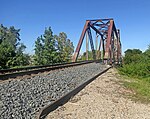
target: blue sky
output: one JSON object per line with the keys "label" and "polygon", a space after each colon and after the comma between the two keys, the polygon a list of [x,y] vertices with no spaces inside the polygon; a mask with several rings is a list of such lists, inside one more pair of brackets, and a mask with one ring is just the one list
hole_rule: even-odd
{"label": "blue sky", "polygon": [[0,8],[0,23],[7,27],[11,26],[15,26],[15,28],[20,29],[21,40],[27,47],[26,52],[32,54],[33,54],[34,50],[34,43],[38,36],[42,35],[44,31],[45,27],[51,26],[54,34],[57,34],[63,31],[63,32],[67,33],[68,37],[73,41],[75,47],[76,47],[84,25],[86,19],[110,18],[114,18],[116,27],[120,29],[121,33],[121,40],[123,47],[123,53],[127,49],[138,48],[144,51],[150,43],[150,0],[0,0],[1,7]]}

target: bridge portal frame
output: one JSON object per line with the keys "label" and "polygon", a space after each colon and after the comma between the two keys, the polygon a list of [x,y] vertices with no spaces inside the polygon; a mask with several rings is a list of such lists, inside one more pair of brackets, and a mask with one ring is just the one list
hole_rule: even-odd
{"label": "bridge portal frame", "polygon": [[[94,60],[99,59],[103,59],[101,60],[106,61],[107,64],[114,64],[112,63],[120,64],[122,60],[121,47],[120,34],[120,30],[116,28],[114,21],[112,18],[108,18],[110,19],[100,19],[90,20],[86,20],[86,22],[82,31],[79,41],[72,59],[73,62],[76,62],[79,55],[80,50],[86,33],[86,52],[87,56],[86,57],[88,61],[88,59],[88,40],[90,41],[91,48]],[[91,29],[95,31],[96,35],[96,40],[98,39],[98,35],[97,37],[98,34],[100,38],[99,46],[98,49],[96,49],[94,49],[93,37],[92,34]],[[98,45],[98,41],[96,41],[96,44],[95,43],[96,48],[97,48]],[[102,51],[100,51],[101,49],[102,46]],[[99,55],[101,56],[103,57],[99,57]],[[101,53],[103,54],[98,54]]]}

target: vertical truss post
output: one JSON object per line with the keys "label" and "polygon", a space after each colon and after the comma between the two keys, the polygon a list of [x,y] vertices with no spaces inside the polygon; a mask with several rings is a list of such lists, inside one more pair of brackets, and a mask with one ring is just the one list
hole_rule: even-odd
{"label": "vertical truss post", "polygon": [[111,53],[112,61],[115,62],[115,36],[113,36],[111,41],[111,45],[112,49],[111,47]]}
{"label": "vertical truss post", "polygon": [[[113,20],[110,20],[110,24],[108,28],[107,40],[106,40],[106,51],[105,51],[105,56],[104,57],[105,57],[105,59],[107,59],[107,62],[109,60],[109,63],[112,64],[112,57],[111,57],[111,53],[113,52],[111,51],[111,41],[112,39],[111,39],[111,36],[112,36]],[[108,62],[107,63],[108,63]]]}
{"label": "vertical truss post", "polygon": [[117,54],[118,58],[118,64],[122,62],[122,58],[121,53],[121,51],[122,53],[121,48],[120,35],[120,30],[119,29],[117,30],[118,36],[118,50]]}
{"label": "vertical truss post", "polygon": [[118,36],[116,45],[117,51],[116,52],[117,55],[116,58],[117,56],[116,61],[117,65],[119,62],[119,53],[118,55],[119,51],[119,41],[118,30],[117,31],[117,36]]}
{"label": "vertical truss post", "polygon": [[115,63],[118,63],[118,36],[117,38],[115,32],[114,35],[114,59]]}
{"label": "vertical truss post", "polygon": [[88,60],[88,55],[89,47],[89,43],[88,32],[86,30],[86,60]]}
{"label": "vertical truss post", "polygon": [[92,51],[94,61],[95,59],[96,61],[96,57],[94,47],[92,36],[90,28],[87,29],[88,33],[90,42]]}
{"label": "vertical truss post", "polygon": [[100,41],[98,50],[100,51],[102,42],[102,38],[100,38]]}
{"label": "vertical truss post", "polygon": [[96,59],[101,59],[102,58],[101,55],[101,50],[102,38],[100,36],[99,48],[98,46],[97,56],[98,58]]}
{"label": "vertical truss post", "polygon": [[102,53],[102,59],[104,62],[105,50],[105,46],[103,37],[101,37],[103,50]]}
{"label": "vertical truss post", "polygon": [[96,57],[97,60],[98,58],[98,48],[97,50],[98,46],[98,35],[96,31],[96,34],[95,45]]}

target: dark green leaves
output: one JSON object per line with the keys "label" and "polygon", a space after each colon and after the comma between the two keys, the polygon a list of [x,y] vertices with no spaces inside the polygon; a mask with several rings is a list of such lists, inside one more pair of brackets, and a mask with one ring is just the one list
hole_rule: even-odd
{"label": "dark green leaves", "polygon": [[36,65],[43,65],[57,63],[64,62],[68,62],[71,58],[72,54],[74,50],[74,47],[72,42],[68,39],[67,40],[67,35],[63,32],[58,35],[60,36],[54,35],[53,34],[53,33],[50,27],[48,28],[46,28],[43,35],[37,38],[37,40],[35,42],[35,53],[34,60]]}
{"label": "dark green leaves", "polygon": [[122,72],[130,76],[139,77],[149,77],[150,75],[150,51],[149,53],[150,49],[149,47],[144,53],[138,49],[132,49],[134,50],[129,49],[125,51],[125,57],[123,58],[124,62],[123,67],[119,69],[122,71]]}
{"label": "dark green leaves", "polygon": [[0,64],[1,68],[7,68],[17,66],[23,66],[29,64],[29,63],[28,59],[30,57],[26,54],[23,54],[23,52],[26,47],[25,45],[19,42],[20,40],[19,36],[21,35],[19,33],[20,29],[16,29],[12,26],[9,28],[5,27],[2,25],[0,25]]}

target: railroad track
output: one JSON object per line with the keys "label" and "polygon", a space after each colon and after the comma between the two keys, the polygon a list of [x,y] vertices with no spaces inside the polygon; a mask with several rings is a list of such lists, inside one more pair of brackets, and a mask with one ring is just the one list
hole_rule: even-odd
{"label": "railroad track", "polygon": [[56,108],[60,105],[64,104],[67,100],[78,92],[82,89],[89,83],[101,74],[105,72],[105,71],[109,69],[106,65],[102,65],[101,63],[97,63],[92,61],[92,62],[87,63],[80,65],[72,66],[65,68],[62,67],[61,69],[47,72],[45,75],[45,73],[41,73],[40,75],[31,76],[30,78],[26,78],[15,80],[7,80],[4,82],[0,83],[0,118],[7,119],[11,118],[12,119],[32,119],[36,118],[41,119],[45,118],[48,113]]}
{"label": "railroad track", "polygon": [[38,66],[34,66],[22,68],[6,69],[4,69],[0,70],[0,80],[5,80],[9,78],[14,78],[18,76],[28,75],[35,74],[40,73],[38,72],[43,72],[57,69],[69,67],[74,66],[85,64],[95,62],[99,60],[93,61],[95,60],[90,60],[88,61],[82,61],[76,62],[66,63],[58,64],[48,65]]}

